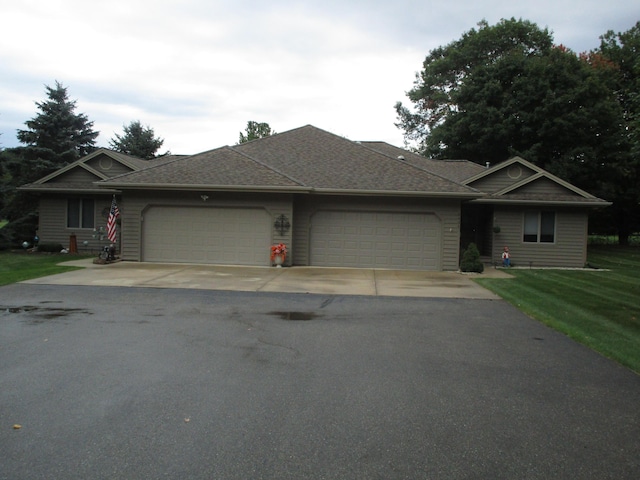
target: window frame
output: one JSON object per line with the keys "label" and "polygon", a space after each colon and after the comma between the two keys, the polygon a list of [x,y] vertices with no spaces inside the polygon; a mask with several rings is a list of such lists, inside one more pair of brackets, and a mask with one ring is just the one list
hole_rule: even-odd
{"label": "window frame", "polygon": [[[523,213],[522,243],[531,244],[555,244],[557,233],[557,212],[552,210],[528,210]],[[531,238],[535,236],[535,239]]]}
{"label": "window frame", "polygon": [[[81,197],[67,198],[66,221],[66,229],[80,229],[91,230],[95,229],[96,220],[95,215],[96,202],[94,198]],[[86,211],[90,209],[90,213]]]}

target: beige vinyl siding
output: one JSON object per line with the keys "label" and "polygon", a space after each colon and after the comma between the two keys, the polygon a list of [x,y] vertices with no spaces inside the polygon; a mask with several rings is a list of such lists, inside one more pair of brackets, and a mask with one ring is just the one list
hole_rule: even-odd
{"label": "beige vinyl siding", "polygon": [[[536,172],[520,164],[515,164],[501,169],[486,177],[484,177],[468,185],[483,192],[492,193],[498,192],[535,174]],[[520,168],[519,174],[516,168]]]}
{"label": "beige vinyl siding", "polygon": [[[586,263],[588,216],[586,209],[573,209],[545,207],[541,208],[503,207],[496,206],[494,210],[494,225],[500,226],[501,232],[493,235],[492,261],[499,263],[503,247],[508,246],[510,250],[513,264],[517,266],[583,267]],[[555,237],[553,243],[523,242],[524,211],[548,211],[555,211]]]}
{"label": "beige vinyl siding", "polygon": [[[52,243],[60,243],[64,248],[69,248],[71,235],[75,235],[79,253],[97,254],[102,247],[109,244],[105,234],[101,240],[98,236],[94,237],[94,229],[90,228],[67,228],[67,198],[93,198],[95,203],[94,214],[94,225],[95,229],[102,227],[106,228],[107,219],[102,214],[103,210],[110,207],[112,197],[108,196],[85,195],[79,196],[60,196],[43,197],[39,203],[39,222],[38,235],[41,242]],[[85,240],[88,244],[84,244]]]}
{"label": "beige vinyl siding", "polygon": [[100,172],[110,177],[130,172],[132,171],[130,168],[113,159],[107,155],[104,154],[89,160],[86,164],[95,170]]}
{"label": "beige vinyl siding", "polygon": [[577,198],[582,198],[570,190],[555,182],[547,178],[540,178],[510,193],[525,194],[557,195],[559,194],[564,195],[571,195]]}
{"label": "beige vinyl siding", "polygon": [[82,168],[75,168],[56,177],[53,181],[55,183],[61,182],[80,183],[93,182],[102,180],[102,179]]}
{"label": "beige vinyl siding", "polygon": [[443,242],[442,245],[442,269],[446,271],[456,271],[459,269],[460,247],[461,206],[459,201],[451,201],[449,202],[443,202],[437,205],[436,210],[437,214],[441,219],[443,228],[442,233]]}
{"label": "beige vinyl siding", "polygon": [[[146,211],[153,207],[166,207],[239,208],[264,208],[271,216],[270,224],[271,238],[264,247],[268,253],[272,243],[281,242],[291,246],[292,228],[281,237],[272,225],[279,215],[284,214],[293,227],[291,199],[291,195],[271,195],[222,193],[216,192],[126,192],[126,210],[122,214],[122,225],[123,245],[122,256],[123,260],[139,261],[143,258],[142,247],[143,224]],[[207,199],[203,200],[201,195],[207,195]],[[293,259],[288,257],[287,264]],[[189,235],[188,231],[183,235]]]}
{"label": "beige vinyl siding", "polygon": [[437,254],[439,258],[436,259],[439,269],[448,270],[458,270],[460,222],[460,202],[455,200],[447,201],[435,201],[430,199],[366,198],[332,197],[316,197],[312,198],[299,196],[295,202],[293,229],[293,257],[295,265],[310,265],[310,232],[312,217],[317,211],[382,212],[391,212],[420,213],[434,215],[438,220],[440,228],[440,243]]}
{"label": "beige vinyl siding", "polygon": [[69,237],[70,233],[66,228],[67,203],[66,198],[60,197],[47,197],[41,199],[39,203],[39,218],[38,235],[41,242],[51,243],[59,243],[67,247],[69,246]]}

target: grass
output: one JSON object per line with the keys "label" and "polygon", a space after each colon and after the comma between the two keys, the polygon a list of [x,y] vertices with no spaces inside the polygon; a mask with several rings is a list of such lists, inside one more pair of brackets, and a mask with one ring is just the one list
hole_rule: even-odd
{"label": "grass", "polygon": [[86,258],[86,256],[72,256],[61,254],[38,254],[6,252],[0,252],[0,286],[49,275],[76,270],[83,267],[61,266],[57,264],[65,261]]}
{"label": "grass", "polygon": [[0,228],[3,228],[8,222],[8,220],[0,220]]}
{"label": "grass", "polygon": [[575,340],[628,367],[640,374],[640,247],[593,246],[589,248],[588,261],[590,265],[608,271],[582,270],[512,270],[513,279],[477,279],[479,283],[502,297],[530,316],[563,333]]}

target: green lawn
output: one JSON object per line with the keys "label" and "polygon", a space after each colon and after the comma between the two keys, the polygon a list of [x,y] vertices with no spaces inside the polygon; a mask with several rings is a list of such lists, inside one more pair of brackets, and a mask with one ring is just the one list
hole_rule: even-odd
{"label": "green lawn", "polygon": [[516,278],[510,279],[477,279],[480,284],[496,293],[532,317],[601,353],[640,373],[640,247],[589,246],[588,264],[608,271],[536,270],[514,269],[509,272]]}
{"label": "green lawn", "polygon": [[82,267],[61,266],[57,265],[58,263],[71,260],[86,258],[86,256],[82,256],[58,254],[38,254],[24,253],[0,252],[0,286],[39,277],[75,270]]}

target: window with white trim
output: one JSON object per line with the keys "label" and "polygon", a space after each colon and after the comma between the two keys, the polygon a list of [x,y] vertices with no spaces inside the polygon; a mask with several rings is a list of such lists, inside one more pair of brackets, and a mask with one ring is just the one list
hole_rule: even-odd
{"label": "window with white trim", "polygon": [[93,229],[95,225],[95,204],[94,199],[78,198],[67,200],[67,228],[82,228]]}
{"label": "window with white trim", "polygon": [[524,213],[523,242],[530,243],[555,243],[555,212],[551,211],[532,211]]}

